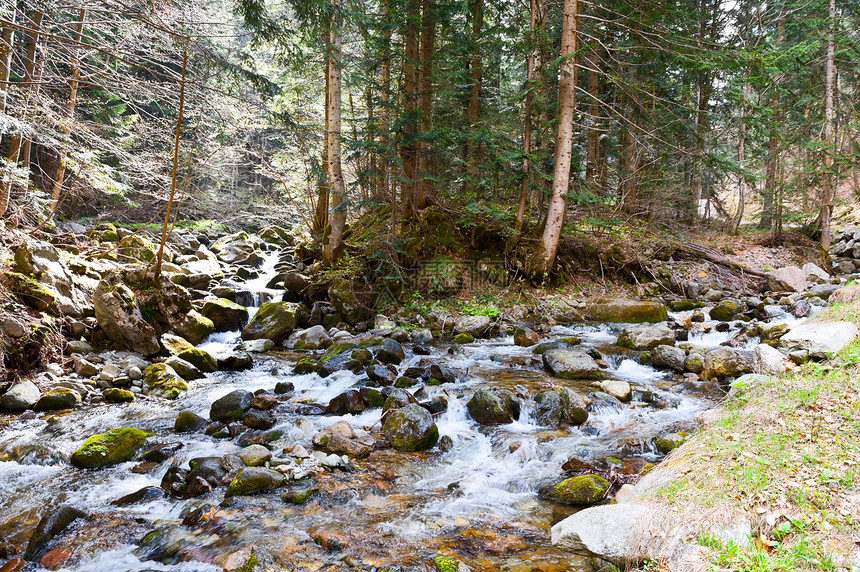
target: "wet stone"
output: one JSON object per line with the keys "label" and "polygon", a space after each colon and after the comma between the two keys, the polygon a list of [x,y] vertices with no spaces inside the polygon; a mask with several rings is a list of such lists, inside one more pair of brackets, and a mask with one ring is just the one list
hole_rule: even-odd
{"label": "wet stone", "polygon": [[246,425],[254,429],[267,430],[273,427],[277,423],[277,419],[269,412],[256,409],[252,409],[244,413],[241,421]]}

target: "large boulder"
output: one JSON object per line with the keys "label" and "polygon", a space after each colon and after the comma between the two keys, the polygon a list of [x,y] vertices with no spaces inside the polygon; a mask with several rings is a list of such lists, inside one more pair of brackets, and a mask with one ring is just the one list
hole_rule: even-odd
{"label": "large boulder", "polygon": [[593,505],[601,501],[609,489],[611,484],[604,478],[594,474],[587,474],[566,479],[556,484],[540,488],[540,494],[543,498],[563,504],[578,506],[586,506]]}
{"label": "large boulder", "polygon": [[285,481],[286,477],[280,472],[260,467],[245,467],[229,485],[225,494],[225,498],[242,495],[247,495],[274,489],[282,485]]}
{"label": "large boulder", "polygon": [[251,408],[251,402],[253,398],[253,394],[245,390],[236,390],[214,401],[210,408],[210,417],[211,421],[229,422],[241,420],[245,412]]}
{"label": "large boulder", "polygon": [[754,373],[764,375],[781,375],[786,372],[787,368],[786,363],[786,357],[778,350],[767,344],[758,344],[753,351],[753,357],[754,363],[753,367]]}
{"label": "large boulder", "polygon": [[94,294],[94,302],[95,316],[99,325],[108,337],[121,349],[127,349],[148,356],[157,354],[161,349],[158,340],[158,333],[151,323],[145,319],[134,291],[126,285],[119,273],[108,273],[99,283]]}
{"label": "large boulder", "polygon": [[332,345],[333,341],[324,327],[320,325],[316,325],[306,329],[293,332],[284,344],[285,347],[300,350],[311,350],[326,349]]}
{"label": "large boulder", "polygon": [[120,428],[111,430],[104,434],[95,435],[87,439],[82,446],[71,455],[71,464],[79,468],[98,468],[114,465],[131,460],[144,444],[149,433],[133,428]]}
{"label": "large boulder", "polygon": [[200,313],[213,322],[214,332],[227,332],[241,329],[248,322],[249,314],[247,308],[223,298],[217,298],[206,302],[201,309]]}
{"label": "large boulder", "polygon": [[544,391],[535,395],[537,421],[542,425],[557,426],[564,422],[573,425],[580,425],[588,419],[588,407],[590,403],[589,399],[567,387],[555,387],[551,390]]}
{"label": "large boulder", "polygon": [[213,321],[194,310],[190,310],[179,322],[175,328],[176,333],[184,338],[191,344],[196,345],[204,341],[215,329]]}
{"label": "large boulder", "polygon": [[486,334],[490,326],[490,319],[486,316],[462,316],[457,322],[455,330],[460,333],[468,334],[474,337],[481,337]]}
{"label": "large boulder", "polygon": [[262,304],[257,312],[242,332],[242,339],[248,340],[261,339],[268,339],[278,344],[286,340],[298,324],[302,307],[300,304],[288,302],[268,302]]}
{"label": "large boulder", "polygon": [[719,347],[709,351],[705,356],[702,373],[702,377],[706,379],[715,379],[722,380],[728,378],[733,378],[746,373],[752,373],[754,364],[751,352],[727,347]]}
{"label": "large boulder", "polygon": [[256,262],[260,258],[257,254],[257,244],[246,232],[236,232],[238,233],[223,236],[214,242],[209,248],[218,258],[222,262],[229,264],[239,264]]}
{"label": "large boulder", "polygon": [[31,380],[25,380],[14,385],[0,397],[0,403],[5,409],[13,411],[23,411],[32,408],[37,402],[41,395],[39,388]]}
{"label": "large boulder", "polygon": [[825,359],[829,356],[837,353],[850,344],[859,335],[857,326],[849,322],[823,322],[821,323],[804,323],[794,327],[786,334],[780,338],[780,343],[783,347],[793,350],[805,350],[809,352],[809,356],[814,359]]}
{"label": "large boulder", "polygon": [[668,320],[668,311],[662,303],[653,302],[605,298],[592,305],[588,312],[588,316],[590,320],[602,322],[631,323],[638,323],[649,322],[654,323]]}
{"label": "large boulder", "polygon": [[[127,258],[131,258],[141,262],[151,262],[157,255],[157,248],[150,240],[138,235],[130,235],[123,238],[119,244],[119,253]],[[169,261],[172,257],[166,259]]]}
{"label": "large boulder", "polygon": [[831,276],[824,270],[812,262],[804,264],[802,268],[808,282],[815,284],[825,284],[830,282]]}
{"label": "large boulder", "polygon": [[519,414],[519,404],[515,396],[509,392],[499,391],[491,391],[484,389],[478,389],[467,404],[467,408],[472,418],[481,425],[497,425],[511,423]]}
{"label": "large boulder", "polygon": [[675,336],[673,331],[664,323],[659,324],[641,324],[625,328],[618,337],[617,344],[620,346],[632,349],[645,350],[654,348],[661,345],[674,345],[675,341]]}
{"label": "large boulder", "polygon": [[191,348],[182,351],[176,356],[190,363],[196,367],[201,371],[205,373],[210,373],[218,371],[218,364],[216,359],[207,351],[197,348]]}
{"label": "large boulder", "polygon": [[69,268],[59,251],[49,243],[32,239],[27,241],[15,251],[15,271],[31,277],[43,285],[54,297],[53,303],[48,307],[53,311],[76,317],[81,317],[89,305],[84,295],[76,285]]}
{"label": "large boulder", "polygon": [[329,299],[340,315],[347,323],[354,325],[362,321],[368,320],[372,315],[372,297],[370,292],[356,284],[345,279],[336,279],[331,285],[328,290]]}
{"label": "large boulder", "polygon": [[673,345],[658,345],[652,350],[653,362],[656,367],[666,367],[682,373],[685,369],[686,351]]}
{"label": "large boulder", "polygon": [[384,435],[396,450],[409,452],[423,450],[431,448],[436,445],[439,438],[439,432],[431,414],[419,405],[411,404],[405,407],[392,411],[387,415],[383,424]]}
{"label": "large boulder", "polygon": [[57,411],[71,409],[78,405],[82,402],[82,398],[79,392],[65,387],[56,387],[43,395],[33,407],[34,411]]}
{"label": "large boulder", "polygon": [[176,399],[182,391],[186,391],[188,386],[184,379],[169,365],[165,363],[156,363],[147,367],[143,373],[143,382],[147,388],[151,393],[156,393],[168,399]]}
{"label": "large boulder", "polygon": [[728,321],[733,319],[737,315],[745,311],[746,311],[746,305],[736,300],[727,299],[722,301],[714,306],[709,312],[709,315],[712,320],[723,321]]}
{"label": "large boulder", "polygon": [[788,266],[768,272],[766,275],[769,290],[776,292],[802,292],[806,287],[806,275],[803,270],[795,266]]}
{"label": "large boulder", "polygon": [[546,351],[543,355],[543,363],[545,368],[557,377],[567,379],[586,379],[599,380],[603,379],[604,375],[597,363],[585,350],[577,348],[565,349],[559,348]]}

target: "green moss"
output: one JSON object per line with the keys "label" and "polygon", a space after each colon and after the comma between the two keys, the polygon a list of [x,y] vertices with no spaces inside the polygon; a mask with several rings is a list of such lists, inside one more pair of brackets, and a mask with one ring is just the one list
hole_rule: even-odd
{"label": "green moss", "polygon": [[458,572],[460,563],[456,558],[441,554],[436,554],[433,559],[433,563],[437,572]]}
{"label": "green moss", "polygon": [[474,342],[474,336],[468,333],[464,332],[455,336],[454,341],[456,343],[470,343]]}
{"label": "green moss", "polygon": [[293,373],[297,375],[304,375],[316,372],[318,370],[318,366],[307,358],[303,358],[297,362],[294,368]]}
{"label": "green moss", "polygon": [[308,488],[291,491],[283,494],[280,498],[286,503],[298,505],[304,505],[309,501],[311,497],[319,492],[319,488]]}
{"label": "green moss", "polygon": [[187,383],[173,371],[174,370],[164,363],[157,363],[151,365],[144,370],[144,376],[143,380],[148,389],[160,391],[165,398],[170,399],[176,399],[182,391],[186,391],[188,387]]}
{"label": "green moss", "polygon": [[422,439],[413,442],[402,439],[396,438],[392,444],[396,450],[406,452],[414,452],[429,449],[436,445],[439,439],[439,433],[437,425],[433,425],[426,435]]}
{"label": "green moss", "polygon": [[22,300],[26,304],[40,311],[46,310],[54,306],[55,300],[55,295],[38,282],[29,277],[19,273],[7,271],[4,275],[10,290]]}
{"label": "green moss", "polygon": [[576,506],[586,506],[595,504],[601,501],[610,487],[610,483],[600,475],[589,474],[566,479],[551,487],[542,489],[541,493],[546,498],[564,504]]}
{"label": "green moss", "polygon": [[131,460],[144,443],[150,433],[132,428],[117,428],[100,435],[95,435],[87,439],[81,447],[72,454],[70,463],[79,468],[98,468],[114,465]]}
{"label": "green moss", "polygon": [[218,365],[216,359],[206,351],[198,348],[190,348],[180,352],[177,356],[178,357],[193,364],[201,371],[205,373],[210,373],[218,371]]}

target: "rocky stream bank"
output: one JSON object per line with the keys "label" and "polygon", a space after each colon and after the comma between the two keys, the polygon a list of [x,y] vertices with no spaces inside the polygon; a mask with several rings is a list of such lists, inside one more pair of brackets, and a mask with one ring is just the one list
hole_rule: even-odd
{"label": "rocky stream bank", "polygon": [[[498,307],[492,316],[445,313],[378,315],[371,291],[342,278],[322,279],[301,245],[281,228],[222,236],[173,231],[160,280],[146,278],[156,248],[148,238],[108,224],[92,229],[67,227],[64,234],[22,241],[3,280],[20,304],[2,318],[4,361],[10,380],[0,388],[0,572],[25,569],[118,570],[334,570],[361,569],[590,570],[594,560],[621,561],[605,544],[587,542],[578,524],[595,522],[615,538],[624,538],[608,505],[688,438],[735,380],[746,375],[778,375],[802,362],[824,359],[858,336],[851,324],[805,324],[805,319],[833,297],[852,296],[847,275],[832,277],[814,265],[774,270],[761,297],[703,287],[697,298],[569,300],[563,305]],[[107,257],[91,258],[83,245],[94,236],[117,247]],[[46,355],[45,346],[62,335],[64,356]],[[41,371],[17,379],[14,372],[41,360]]]}

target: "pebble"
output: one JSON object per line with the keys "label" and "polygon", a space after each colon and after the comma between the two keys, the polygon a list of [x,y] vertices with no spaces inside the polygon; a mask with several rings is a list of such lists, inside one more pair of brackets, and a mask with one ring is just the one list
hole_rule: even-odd
{"label": "pebble", "polygon": [[143,374],[140,368],[136,366],[132,366],[126,371],[127,376],[133,380],[142,380]]}

